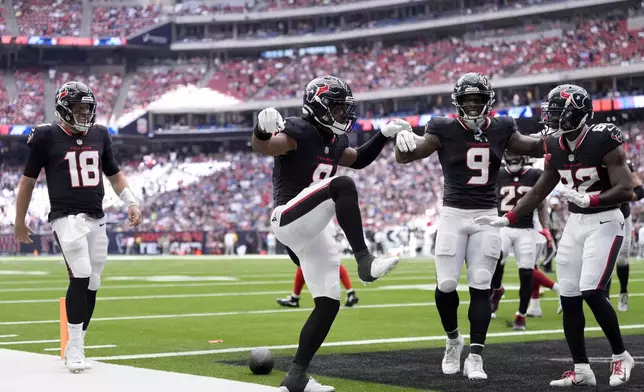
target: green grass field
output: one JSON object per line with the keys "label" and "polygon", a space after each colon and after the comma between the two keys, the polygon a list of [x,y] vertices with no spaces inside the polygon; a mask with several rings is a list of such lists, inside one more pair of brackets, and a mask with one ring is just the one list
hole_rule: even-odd
{"label": "green grass field", "polygon": [[[86,345],[117,345],[109,348],[87,348],[86,356],[127,365],[218,377],[277,386],[285,373],[276,370],[269,376],[254,376],[244,367],[221,364],[221,360],[245,359],[251,346],[295,346],[302,325],[310,312],[312,298],[305,292],[298,310],[281,309],[274,301],[292,291],[293,264],[285,259],[136,258],[132,259],[111,259],[106,267],[95,313],[86,340]],[[392,350],[444,346],[443,332],[433,301],[434,269],[431,260],[404,260],[392,274],[365,288],[355,279],[354,283],[361,302],[355,309],[342,309],[327,340],[336,346],[322,348],[319,354]],[[26,258],[0,258],[0,347],[56,355],[56,351],[43,350],[58,347],[56,342],[45,341],[59,339],[58,300],[66,291],[66,270],[61,258]],[[508,289],[496,320],[492,321],[488,343],[560,339],[561,319],[556,313],[557,299],[553,293],[547,292],[542,296],[543,319],[528,319],[528,332],[499,336],[493,334],[512,332],[506,324],[516,312],[518,278],[515,263],[509,261],[504,284]],[[626,334],[642,334],[641,327],[627,327],[644,323],[644,262],[633,261],[631,268],[631,311],[618,316]],[[340,391],[409,391],[416,390],[317,376],[321,382],[332,384]],[[467,335],[467,291],[460,291],[459,319],[461,331]],[[296,351],[292,348],[273,348],[275,356],[291,356]],[[344,263],[355,277],[355,262],[347,259]],[[597,327],[588,311],[587,327]],[[613,285],[613,294],[619,289],[616,276]],[[600,332],[588,332],[586,336],[602,336]],[[207,341],[221,339],[223,343],[212,344]],[[377,342],[382,339],[399,339],[392,342]]]}

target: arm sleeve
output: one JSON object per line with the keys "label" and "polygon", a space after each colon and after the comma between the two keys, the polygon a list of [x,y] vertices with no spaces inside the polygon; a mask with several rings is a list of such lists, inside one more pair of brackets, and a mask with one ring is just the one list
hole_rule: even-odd
{"label": "arm sleeve", "polygon": [[37,179],[41,170],[47,164],[47,151],[44,130],[38,130],[37,128],[33,128],[30,132],[27,143],[29,147],[29,151],[25,168],[23,174],[24,176]]}
{"label": "arm sleeve", "polygon": [[383,135],[379,130],[378,133],[360,147],[356,149],[357,153],[357,157],[355,162],[351,166],[352,168],[357,169],[361,169],[366,167],[370,164],[377,158],[389,139]]}
{"label": "arm sleeve", "polygon": [[102,167],[103,172],[107,177],[117,174],[120,170],[119,166],[114,156],[112,148],[112,141],[108,130],[104,128],[104,146],[103,153],[101,157]]}

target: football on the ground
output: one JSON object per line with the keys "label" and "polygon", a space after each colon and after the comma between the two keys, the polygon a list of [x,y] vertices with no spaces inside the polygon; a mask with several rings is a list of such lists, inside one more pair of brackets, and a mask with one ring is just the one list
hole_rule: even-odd
{"label": "football on the ground", "polygon": [[251,351],[249,361],[249,368],[254,374],[258,374],[262,375],[269,374],[272,370],[274,366],[274,359],[273,355],[271,351],[265,348],[258,348]]}

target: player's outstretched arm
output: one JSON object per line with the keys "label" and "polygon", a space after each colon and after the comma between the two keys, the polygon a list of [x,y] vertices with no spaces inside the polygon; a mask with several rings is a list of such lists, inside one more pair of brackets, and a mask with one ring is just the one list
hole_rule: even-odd
{"label": "player's outstretched arm", "polygon": [[36,184],[36,178],[27,177],[23,175],[20,181],[16,201],[16,215],[14,225],[14,234],[17,241],[25,243],[30,243],[34,242],[30,239],[29,234],[33,234],[33,232],[25,223],[26,216],[34,188]]}
{"label": "player's outstretched arm", "polygon": [[405,164],[428,157],[440,148],[441,144],[439,139],[436,135],[428,133],[421,137],[411,132],[399,132],[396,138],[396,145],[395,154],[397,162]]}
{"label": "player's outstretched arm", "polygon": [[285,129],[285,123],[280,113],[275,108],[268,108],[261,111],[258,116],[258,123],[255,125],[251,139],[251,144],[253,151],[266,155],[273,156],[283,155],[296,148],[296,140],[286,134],[281,132]]}
{"label": "player's outstretched arm", "polygon": [[502,217],[482,216],[475,219],[475,223],[490,225],[496,227],[502,227],[510,225],[516,222],[522,216],[533,213],[534,209],[546,198],[559,182],[560,178],[559,173],[555,170],[546,168],[532,189],[523,196],[519,201],[516,206]]}
{"label": "player's outstretched arm", "polygon": [[627,163],[625,153],[622,147],[619,146],[606,153],[602,161],[608,172],[612,187],[608,190],[600,193],[595,202],[591,201],[591,206],[607,206],[616,205],[621,203],[631,201],[633,193],[633,184],[632,175]]}
{"label": "player's outstretched arm", "polygon": [[519,155],[525,155],[539,158],[544,156],[545,152],[545,138],[537,138],[530,136],[521,135],[518,131],[514,131],[511,135],[508,141],[507,148],[508,151]]}

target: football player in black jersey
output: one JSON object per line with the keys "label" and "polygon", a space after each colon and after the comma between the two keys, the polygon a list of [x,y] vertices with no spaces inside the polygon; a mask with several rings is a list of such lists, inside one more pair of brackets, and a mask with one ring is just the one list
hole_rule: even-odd
{"label": "football player in black jersey", "polygon": [[[622,312],[627,312],[629,307],[628,294],[628,282],[630,269],[629,256],[633,234],[633,225],[631,213],[630,202],[621,203],[620,209],[625,219],[624,240],[617,258],[616,267],[616,273],[618,277],[620,285],[620,291],[618,303],[618,310]],[[634,185],[632,198],[631,201],[637,201],[644,198],[644,190],[641,180],[636,173],[631,163],[629,162],[629,168],[632,173],[633,185]],[[610,295],[610,280],[605,294]]]}
{"label": "football player in black jersey", "polygon": [[[534,214],[528,214],[514,224],[500,229],[500,233],[502,241],[502,255],[494,275],[492,285],[492,308],[493,314],[498,308],[499,300],[504,290],[501,284],[503,267],[511,248],[516,260],[519,271],[520,284],[519,295],[520,303],[513,322],[513,330],[526,330],[526,318],[533,288],[534,274],[535,265],[538,257],[537,250],[537,240],[540,235],[535,229]],[[500,171],[497,182],[497,201],[499,216],[511,210],[525,193],[532,188],[542,173],[540,169],[528,167],[526,157],[510,153],[506,153],[504,158],[506,163],[504,168]],[[542,202],[538,209],[538,218],[542,226],[546,224],[548,215],[546,203]]]}
{"label": "football player in black jersey", "polygon": [[542,107],[542,120],[551,136],[546,139],[547,156],[545,170],[535,185],[514,208],[499,218],[477,218],[478,222],[503,227],[515,223],[522,215],[530,214],[550,193],[561,180],[563,185],[562,196],[568,200],[570,213],[559,244],[556,273],[560,285],[564,332],[574,363],[574,370],[566,372],[561,379],[552,381],[550,386],[565,387],[579,385],[596,385],[596,378],[590,366],[585,347],[583,301],[587,303],[611,345],[612,355],[610,386],[617,386],[628,382],[635,361],[625,349],[615,310],[605,296],[606,287],[611,277],[624,236],[624,217],[619,209],[620,204],[632,199],[633,185],[622,144],[622,134],[615,125],[603,123],[588,126],[587,121],[593,117],[592,99],[586,90],[576,85],[564,84],[552,89]]}
{"label": "football player in black jersey", "polygon": [[104,194],[103,173],[107,176],[113,188],[127,206],[130,224],[136,226],[140,223],[141,215],[138,201],[129,186],[125,175],[121,172],[112,152],[112,142],[107,128],[94,123],[97,102],[89,87],[79,82],[67,82],[57,90],[54,101],[58,124],[40,124],[30,131],[27,143],[30,148],[25,169],[18,189],[15,226],[15,238],[22,243],[32,243],[29,236],[32,232],[25,223],[26,214],[39,173],[44,167],[51,208],[48,219],[67,266],[70,281],[66,296],[66,307],[68,323],[69,339],[65,353],[66,365],[71,372],[81,372],[89,367],[84,358],[84,337],[95,306],[96,296],[107,255],[108,242],[102,205]]}
{"label": "football player in black jersey", "polygon": [[437,151],[444,175],[444,195],[436,241],[436,261],[437,287],[435,291],[435,300],[447,338],[447,345],[442,364],[443,374],[454,374],[460,371],[460,358],[465,342],[458,330],[457,313],[459,297],[456,291],[463,263],[467,259],[467,271],[470,296],[469,318],[470,322],[470,354],[464,363],[463,372],[470,379],[488,379],[483,369],[482,353],[491,317],[491,310],[489,297],[491,280],[501,253],[501,240],[498,228],[476,224],[472,219],[482,216],[497,216],[495,190],[502,157],[506,149],[522,155],[541,157],[545,153],[542,140],[521,135],[513,118],[508,116],[490,117],[491,108],[494,102],[494,92],[487,78],[479,73],[467,73],[457,80],[452,98],[458,112],[456,118],[434,117],[427,123],[424,137],[420,137],[407,130],[397,134],[396,147],[396,160],[402,164],[425,158]]}
{"label": "football player in black jersey", "polygon": [[331,219],[335,216],[353,250],[358,266],[358,276],[364,282],[371,282],[391,271],[398,263],[398,258],[376,258],[369,251],[365,243],[356,187],[352,179],[346,176],[335,176],[338,165],[361,170],[375,160],[390,137],[406,127],[412,129],[404,120],[392,121],[362,146],[356,149],[349,147],[347,134],[355,123],[353,94],[350,88],[341,78],[325,76],[313,80],[307,84],[303,100],[303,116],[284,119],[274,108],[265,109],[259,114],[252,138],[253,151],[275,157],[273,180],[275,208],[270,217],[272,229],[277,239],[289,248],[299,260],[305,280],[314,299],[314,309],[301,331],[298,349],[290,369],[280,386],[283,392],[322,392],[335,391],[333,387],[322,385],[305,375],[310,362],[327,335],[339,309],[340,287],[339,276],[340,256],[335,243]]}

